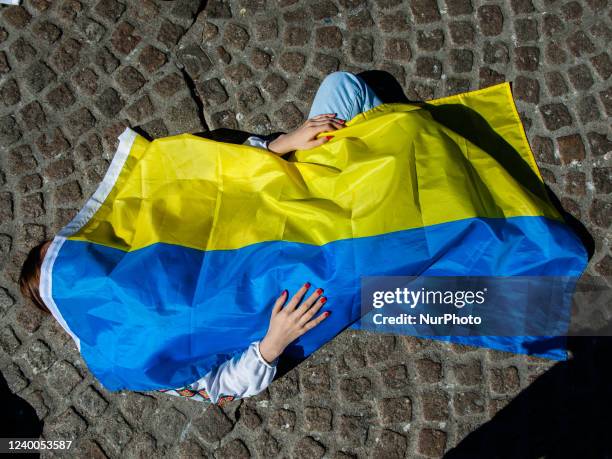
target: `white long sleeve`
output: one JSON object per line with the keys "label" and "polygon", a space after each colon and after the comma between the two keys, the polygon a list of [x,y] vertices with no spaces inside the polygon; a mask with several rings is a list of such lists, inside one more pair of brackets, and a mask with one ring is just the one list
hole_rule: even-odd
{"label": "white long sleeve", "polygon": [[264,360],[259,351],[259,340],[253,343],[241,354],[237,355],[209,372],[193,384],[185,387],[172,390],[162,390],[162,392],[172,395],[180,396],[202,401],[209,401],[213,403],[217,403],[255,395],[266,389],[273,379],[276,373],[276,366],[278,359],[270,364]]}
{"label": "white long sleeve", "polygon": [[247,138],[247,140],[243,143],[253,146],[261,148],[267,150],[269,141],[267,141],[259,137],[255,136],[251,136]]}

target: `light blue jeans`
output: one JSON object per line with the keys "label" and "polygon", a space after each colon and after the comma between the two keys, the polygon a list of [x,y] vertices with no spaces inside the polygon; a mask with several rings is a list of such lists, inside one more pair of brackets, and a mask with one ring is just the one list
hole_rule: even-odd
{"label": "light blue jeans", "polygon": [[382,103],[380,99],[366,83],[363,79],[351,73],[339,71],[329,74],[323,81],[318,89],[311,107],[308,119],[321,114],[335,113],[337,118],[347,121],[351,119],[360,113],[368,110]]}

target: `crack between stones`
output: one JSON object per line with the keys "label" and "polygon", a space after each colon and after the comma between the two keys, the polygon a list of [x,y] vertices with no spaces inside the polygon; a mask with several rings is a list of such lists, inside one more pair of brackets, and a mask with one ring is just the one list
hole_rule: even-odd
{"label": "crack between stones", "polygon": [[183,67],[178,67],[182,74],[189,91],[191,97],[195,103],[198,109],[198,117],[202,125],[207,131],[210,130],[206,121],[205,117],[204,106],[198,94],[196,86],[194,81]]}
{"label": "crack between stones", "polygon": [[202,126],[206,131],[210,130],[206,120],[204,106],[198,94],[195,82],[187,72],[178,58],[176,50],[180,47],[181,40],[186,36],[197,21],[198,17],[207,6],[208,0],[202,0],[199,5],[193,16],[193,20],[189,26],[185,28],[183,33],[179,38],[176,45],[170,50],[170,54],[173,58],[175,67],[180,71],[187,86],[191,97],[198,109],[198,117]]}
{"label": "crack between stones", "polygon": [[202,0],[197,10],[196,11],[194,16],[194,20],[190,26],[187,30],[197,21],[197,19],[202,11],[206,8],[208,1],[209,0]]}

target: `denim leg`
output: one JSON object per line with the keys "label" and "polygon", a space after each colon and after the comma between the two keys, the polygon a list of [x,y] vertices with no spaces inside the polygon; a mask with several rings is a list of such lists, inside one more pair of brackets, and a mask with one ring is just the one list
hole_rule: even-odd
{"label": "denim leg", "polygon": [[379,98],[363,79],[349,72],[335,72],[328,75],[323,81],[318,89],[311,107],[308,119],[321,114],[336,113],[337,117],[348,121],[360,113],[368,110],[383,103]]}

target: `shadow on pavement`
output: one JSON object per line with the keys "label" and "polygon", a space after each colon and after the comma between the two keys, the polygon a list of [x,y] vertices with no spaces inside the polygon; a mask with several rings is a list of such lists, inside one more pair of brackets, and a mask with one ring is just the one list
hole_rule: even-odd
{"label": "shadow on pavement", "polygon": [[612,458],[612,442],[610,438],[610,418],[612,411],[612,396],[610,356],[612,352],[612,337],[570,337],[567,344],[573,355],[572,359],[558,364],[537,379],[489,421],[471,433],[446,455],[446,459],[513,458]]}
{"label": "shadow on pavement", "polygon": [[[43,429],[43,422],[39,419],[35,410],[30,404],[20,397],[12,393],[4,377],[0,372],[0,411],[1,415],[0,430],[0,438],[39,438]],[[38,457],[38,454],[27,454],[20,457]]]}
{"label": "shadow on pavement", "polygon": [[[573,355],[572,359],[558,364],[537,379],[489,421],[471,433],[444,457],[451,459],[508,458],[612,458],[612,442],[609,437],[612,408],[612,367],[609,362],[612,351],[612,337],[568,337],[567,346]],[[424,102],[408,101],[401,87],[390,74],[379,70],[360,74],[385,103],[417,103],[430,112],[435,120],[464,137],[490,154],[529,191],[541,197],[547,196],[581,240],[591,259],[595,246],[593,238],[582,223],[563,209],[558,198],[547,185],[543,185],[539,178],[513,147],[494,131],[481,115],[467,107],[453,104],[431,105]]]}

